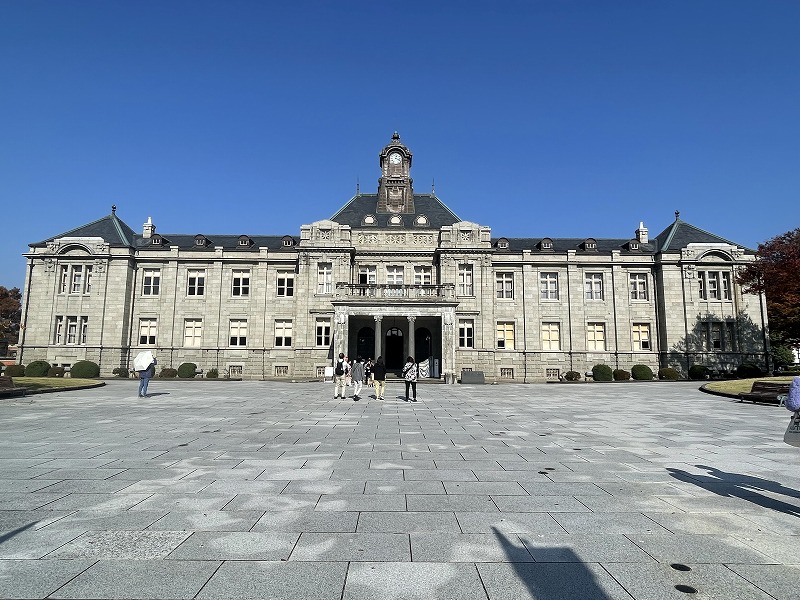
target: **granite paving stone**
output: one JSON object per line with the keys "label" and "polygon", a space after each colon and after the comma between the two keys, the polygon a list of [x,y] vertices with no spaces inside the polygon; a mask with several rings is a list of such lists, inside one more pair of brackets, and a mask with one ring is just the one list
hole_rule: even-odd
{"label": "granite paving stone", "polygon": [[[787,414],[775,406],[745,404],[701,393],[694,382],[617,384],[460,386],[420,384],[421,403],[332,401],[330,385],[317,382],[201,381],[156,380],[159,395],[136,402],[134,382],[110,380],[101,388],[31,397],[28,403],[0,403],[0,597],[123,598],[239,598],[365,600],[442,598],[647,600],[688,597],[674,586],[681,583],[698,588],[694,598],[793,600],[797,599],[800,496],[797,451],[781,442]],[[581,402],[593,405],[591,420],[573,408]]]}

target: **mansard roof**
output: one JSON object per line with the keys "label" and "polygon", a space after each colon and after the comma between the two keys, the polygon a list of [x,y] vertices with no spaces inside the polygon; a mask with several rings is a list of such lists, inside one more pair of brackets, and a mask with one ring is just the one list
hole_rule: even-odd
{"label": "mansard roof", "polygon": [[59,238],[70,237],[82,238],[95,237],[102,237],[111,247],[132,247],[137,236],[131,228],[115,215],[115,208],[113,208],[111,214],[95,221],[31,245],[35,247],[40,246],[46,246],[47,243]]}
{"label": "mansard roof", "polygon": [[[717,244],[727,244],[741,247],[740,245],[721,237],[703,230],[680,219],[676,212],[676,218],[674,222],[658,235],[656,237],[657,244],[660,252],[678,251],[692,243]],[[748,253],[752,253],[752,250],[745,248]]]}
{"label": "mansard roof", "polygon": [[[427,224],[421,228],[426,229],[438,230],[444,226],[449,226],[462,220],[434,194],[414,194],[414,204],[415,211],[412,215],[405,213],[401,213],[405,228],[420,229],[419,225],[414,225],[415,221],[414,216],[424,215],[427,219]],[[347,225],[354,229],[364,228],[363,219],[366,215],[375,215],[377,219],[376,227],[383,228],[388,227],[388,220],[395,213],[382,212],[377,214],[378,194],[357,194],[329,219],[343,225]]]}
{"label": "mansard roof", "polygon": [[216,247],[222,247],[227,250],[236,249],[243,251],[256,251],[260,248],[268,248],[272,250],[288,249],[283,243],[284,236],[267,236],[259,235],[245,236],[252,242],[245,246],[239,244],[242,235],[223,235],[201,234],[208,241],[203,247],[195,244],[198,235],[159,233],[155,234],[163,238],[163,243],[159,246],[154,246],[150,239],[144,238],[140,235],[136,235],[135,245],[136,249],[147,249],[151,248],[155,250],[168,246],[194,250],[203,250],[213,252]]}
{"label": "mansard roof", "polygon": [[[507,252],[521,252],[525,250],[545,254],[562,253],[572,250],[584,253],[599,254],[609,254],[613,251],[623,251],[641,254],[654,254],[657,250],[656,245],[652,243],[640,244],[638,250],[630,250],[629,245],[632,239],[628,238],[557,238],[553,237],[529,238],[513,238],[505,237],[509,244]],[[587,239],[593,239],[597,245],[596,250],[586,251],[584,246]],[[543,249],[541,244],[542,240],[548,240],[552,242],[552,248]],[[492,238],[492,245],[495,246],[499,238]]]}

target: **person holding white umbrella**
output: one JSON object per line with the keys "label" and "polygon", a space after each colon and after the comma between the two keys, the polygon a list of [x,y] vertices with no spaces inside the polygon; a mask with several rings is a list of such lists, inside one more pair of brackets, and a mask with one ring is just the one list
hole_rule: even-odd
{"label": "person holding white umbrella", "polygon": [[155,366],[157,362],[154,355],[151,351],[142,351],[134,358],[133,365],[135,371],[137,371],[140,381],[138,393],[138,397],[148,397],[147,392],[150,379],[155,375]]}

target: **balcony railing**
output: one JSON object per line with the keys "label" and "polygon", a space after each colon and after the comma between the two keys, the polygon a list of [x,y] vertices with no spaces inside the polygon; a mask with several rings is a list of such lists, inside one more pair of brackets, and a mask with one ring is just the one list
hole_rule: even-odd
{"label": "balcony railing", "polygon": [[366,300],[375,299],[407,299],[432,300],[453,299],[455,295],[455,288],[454,284],[430,285],[354,284],[336,283],[336,296],[356,299],[361,298]]}

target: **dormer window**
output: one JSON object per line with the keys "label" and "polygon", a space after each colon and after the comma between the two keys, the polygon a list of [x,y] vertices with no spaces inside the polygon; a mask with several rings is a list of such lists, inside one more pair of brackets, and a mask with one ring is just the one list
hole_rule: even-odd
{"label": "dormer window", "polygon": [[497,247],[498,249],[507,250],[509,247],[509,242],[507,238],[500,238],[497,242]]}
{"label": "dormer window", "polygon": [[208,243],[208,239],[204,236],[200,235],[196,235],[194,239],[194,246],[197,247],[206,247]]}
{"label": "dormer window", "polygon": [[377,219],[375,215],[369,214],[371,215],[366,215],[362,220],[362,226],[376,226],[377,224]]}
{"label": "dormer window", "polygon": [[540,249],[545,250],[552,250],[553,248],[553,243],[552,239],[548,238],[543,238],[545,239],[542,239],[539,245],[540,245]]}
{"label": "dormer window", "polygon": [[399,227],[403,225],[403,218],[398,215],[393,215],[388,221],[388,225],[390,226]]}
{"label": "dormer window", "polygon": [[595,239],[593,238],[589,238],[584,241],[583,245],[583,249],[587,251],[596,251],[597,249],[597,243]]}
{"label": "dormer window", "polygon": [[161,246],[163,241],[163,238],[159,235],[154,235],[151,239],[151,244],[155,246]]}
{"label": "dormer window", "polygon": [[418,227],[424,227],[429,225],[429,221],[427,217],[424,215],[418,215],[415,219],[414,221],[414,225]]}
{"label": "dormer window", "polygon": [[252,244],[252,240],[249,236],[243,235],[238,238],[238,247],[242,248],[246,248],[251,246]]}
{"label": "dormer window", "polygon": [[640,246],[639,241],[634,239],[635,240],[630,240],[628,244],[628,249],[631,250],[639,250]]}
{"label": "dormer window", "polygon": [[294,238],[290,236],[284,236],[282,239],[282,246],[285,247],[293,247],[295,244]]}

